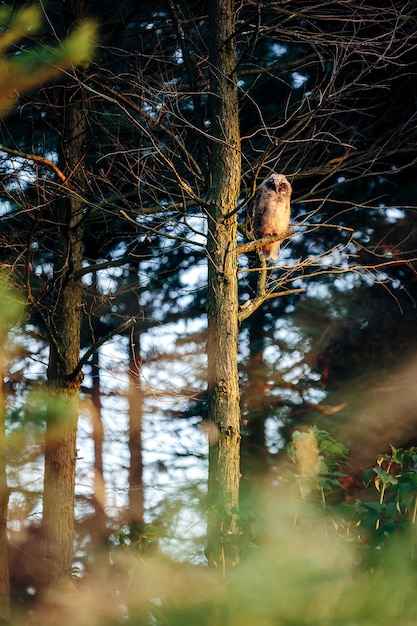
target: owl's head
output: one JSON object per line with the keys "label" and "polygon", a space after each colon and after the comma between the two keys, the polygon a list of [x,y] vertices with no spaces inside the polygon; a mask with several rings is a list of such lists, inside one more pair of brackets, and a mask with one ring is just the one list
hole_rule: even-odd
{"label": "owl's head", "polygon": [[274,173],[269,176],[263,183],[268,190],[281,194],[283,196],[288,196],[292,194],[292,189],[290,184],[284,175]]}

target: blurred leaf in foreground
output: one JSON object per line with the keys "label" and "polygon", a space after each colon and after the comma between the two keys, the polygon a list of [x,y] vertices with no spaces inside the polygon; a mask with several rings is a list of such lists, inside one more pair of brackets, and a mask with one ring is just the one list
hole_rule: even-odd
{"label": "blurred leaf in foreground", "polygon": [[25,50],[15,47],[23,37],[33,37],[39,29],[42,22],[40,8],[33,6],[29,6],[15,13],[8,6],[0,9],[0,118],[8,113],[15,103],[16,99],[23,93],[52,79],[62,71],[73,65],[81,64],[87,62],[92,55],[96,33],[96,25],[90,21],[85,21],[63,42],[56,48],[42,47],[38,46],[29,50]]}

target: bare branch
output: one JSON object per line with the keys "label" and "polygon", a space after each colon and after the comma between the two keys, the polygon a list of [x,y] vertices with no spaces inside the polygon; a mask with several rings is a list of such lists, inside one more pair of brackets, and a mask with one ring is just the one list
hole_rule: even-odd
{"label": "bare branch", "polygon": [[105,343],[111,339],[114,335],[122,334],[136,323],[136,319],[132,317],[128,320],[124,322],[116,328],[111,331],[92,345],[84,354],[77,365],[73,372],[68,376],[68,380],[71,381],[75,379],[81,371],[84,365],[86,365],[93,354]]}
{"label": "bare branch", "polygon": [[296,232],[293,230],[288,230],[286,233],[278,235],[273,235],[260,239],[249,242],[244,244],[240,244],[236,249],[238,255],[245,254],[254,250],[258,250],[267,244],[282,241],[292,236]]}
{"label": "bare branch", "polygon": [[4,152],[7,154],[26,160],[32,161],[38,164],[45,166],[53,171],[64,186],[64,187],[68,188],[68,177],[60,170],[56,164],[47,158],[42,156],[33,154],[29,154],[0,145],[0,151]]}

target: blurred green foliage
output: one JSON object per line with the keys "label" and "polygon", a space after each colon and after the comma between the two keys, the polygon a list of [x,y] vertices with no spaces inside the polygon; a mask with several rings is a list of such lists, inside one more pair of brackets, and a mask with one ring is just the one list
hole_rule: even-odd
{"label": "blurred green foliage", "polygon": [[4,343],[12,327],[21,320],[21,318],[23,311],[23,301],[21,297],[8,283],[6,273],[2,277],[0,274],[0,334],[1,348],[4,348]]}
{"label": "blurred green foliage", "polygon": [[9,6],[0,7],[0,118],[8,113],[15,103],[19,95],[52,79],[64,70],[74,65],[85,63],[90,59],[93,51],[96,34],[96,25],[90,21],[84,21],[69,37],[54,48],[37,46],[25,48],[19,45],[23,38],[31,40],[36,34],[42,23],[42,15],[40,6],[29,5],[16,12]]}
{"label": "blurred green foliage", "polygon": [[[324,430],[312,425],[309,429],[295,431],[277,484],[259,491],[253,514],[253,533],[250,551],[246,549],[241,563],[224,581],[220,571],[211,570],[205,566],[163,556],[153,549],[165,535],[163,529],[151,524],[144,527],[142,535],[132,545],[124,527],[112,536],[112,545],[107,546],[107,560],[96,560],[89,571],[80,572],[70,596],[64,590],[56,602],[65,608],[64,624],[116,624],[185,626],[189,625],[266,626],[336,625],[340,626],[365,625],[393,622],[409,626],[417,620],[416,588],[417,448],[391,448],[390,452],[379,456],[374,466],[363,471],[363,490],[355,497],[347,498],[342,483],[348,471],[349,450]],[[3,277],[0,282],[0,322],[2,344],[14,334],[18,335],[23,309],[22,300]],[[46,390],[29,394],[22,424],[23,430],[56,415],[61,418],[66,409],[50,399]],[[18,626],[26,620],[15,617],[13,623]]]}
{"label": "blurred green foliage", "polygon": [[[128,607],[126,623],[134,625],[151,624],[178,626],[196,625],[261,626],[337,626],[369,625],[396,623],[409,626],[416,623],[415,587],[417,582],[417,570],[413,546],[416,538],[414,481],[416,451],[392,450],[391,454],[382,456],[371,471],[372,477],[364,487],[364,500],[344,500],[340,482],[347,467],[346,449],[323,430],[314,427],[304,432],[297,431],[289,448],[289,463],[282,481],[259,492],[258,509],[262,518],[262,532],[258,532],[253,548],[224,581],[221,572],[201,566],[175,562],[163,557],[142,555],[126,562],[127,586],[123,593]],[[300,471],[301,463],[294,444],[301,436],[318,455],[320,462],[311,473]],[[385,484],[384,501],[387,518],[382,524],[379,502]],[[299,490],[300,481],[310,484],[310,489]],[[385,475],[378,471],[383,464]],[[387,523],[391,515],[392,527]],[[394,527],[402,532],[392,532]]]}

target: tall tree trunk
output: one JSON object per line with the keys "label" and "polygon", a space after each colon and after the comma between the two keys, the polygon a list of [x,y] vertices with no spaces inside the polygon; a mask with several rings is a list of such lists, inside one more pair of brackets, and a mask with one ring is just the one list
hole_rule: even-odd
{"label": "tall tree trunk", "polygon": [[129,509],[128,520],[131,541],[138,541],[143,532],[144,522],[144,491],[143,478],[142,433],[143,401],[143,392],[140,375],[141,362],[140,343],[140,332],[135,324],[130,347],[129,384],[128,398],[129,402],[129,448],[130,454],[129,477]]}
{"label": "tall tree trunk", "polygon": [[[246,426],[242,434],[241,455],[243,477],[249,479],[257,475],[263,476],[268,466],[267,458],[268,452],[266,442],[266,435],[265,430],[266,420],[271,410],[268,394],[268,366],[264,359],[265,341],[265,309],[261,306],[253,312],[246,322],[248,334],[249,358],[246,366],[247,378],[242,394],[242,408]],[[249,274],[249,292],[251,298],[255,297],[258,280],[258,273],[254,271]],[[248,256],[251,269],[259,267],[260,261],[257,253],[253,253]]]}
{"label": "tall tree trunk", "polygon": [[208,262],[208,294],[207,299],[208,333],[207,347],[208,363],[208,416],[213,425],[209,453],[208,514],[208,542],[207,551],[209,563],[222,569],[224,573],[239,562],[238,540],[239,534],[238,514],[240,471],[240,414],[237,358],[238,342],[238,297],[236,244],[237,240],[237,223],[236,210],[239,195],[241,171],[240,140],[238,118],[238,97],[235,73],[234,0],[215,0],[209,3],[211,43],[210,48],[210,63],[212,68],[211,89],[211,129],[214,139],[211,146],[211,167],[212,184],[208,220],[207,254]]}
{"label": "tall tree trunk", "polygon": [[94,485],[93,504],[95,513],[94,518],[94,537],[100,541],[104,539],[107,533],[106,524],[106,499],[104,478],[103,455],[104,431],[102,417],[101,388],[100,381],[100,363],[99,352],[97,349],[92,356],[92,386],[91,390],[92,410],[93,435],[94,455]]}
{"label": "tall tree trunk", "polygon": [[[0,354],[0,624],[7,623],[9,619],[10,607],[10,586],[8,560],[8,551],[7,522],[8,506],[9,494],[7,482],[6,461],[5,424],[6,404],[4,392],[4,382],[3,361],[1,351]],[[3,332],[0,335],[3,339]],[[3,350],[1,345],[0,350]]]}
{"label": "tall tree trunk", "polygon": [[[144,397],[141,376],[142,359],[141,350],[141,334],[143,330],[140,323],[135,323],[129,344],[129,387],[128,391],[129,413],[129,439],[128,443],[130,455],[129,474],[129,493],[128,522],[131,541],[140,541],[144,526],[144,500],[143,467],[142,425]],[[127,314],[133,317],[137,316],[139,308],[140,288],[139,276],[140,272],[140,261],[130,263],[128,282],[129,293],[126,310]]]}
{"label": "tall tree trunk", "polygon": [[[241,401],[243,422],[241,446],[241,470],[242,478],[240,488],[240,498],[241,508],[245,510],[254,510],[263,482],[267,479],[269,466],[269,458],[265,430],[267,417],[271,410],[268,394],[268,367],[264,358],[265,340],[264,317],[264,310],[260,306],[246,321],[248,335],[249,357],[245,368],[247,373],[246,382],[243,388]],[[256,282],[256,272],[252,272],[249,277],[251,282]],[[257,257],[252,266],[260,265]]]}
{"label": "tall tree trunk", "polygon": [[82,284],[76,273],[81,270],[83,255],[83,203],[80,199],[86,186],[80,164],[85,150],[86,128],[86,119],[80,90],[77,94],[68,86],[64,91],[62,146],[62,157],[67,175],[71,177],[71,188],[75,191],[57,202],[57,224],[58,236],[55,250],[54,273],[54,308],[50,321],[50,331],[51,338],[48,377],[52,393],[46,428],[44,491],[42,524],[44,544],[43,552],[46,568],[46,585],[53,590],[62,577],[70,576],[72,567],[74,532],[74,501],[78,404],[78,393],[82,378],[81,373],[74,376],[80,357],[80,337],[82,298]]}

